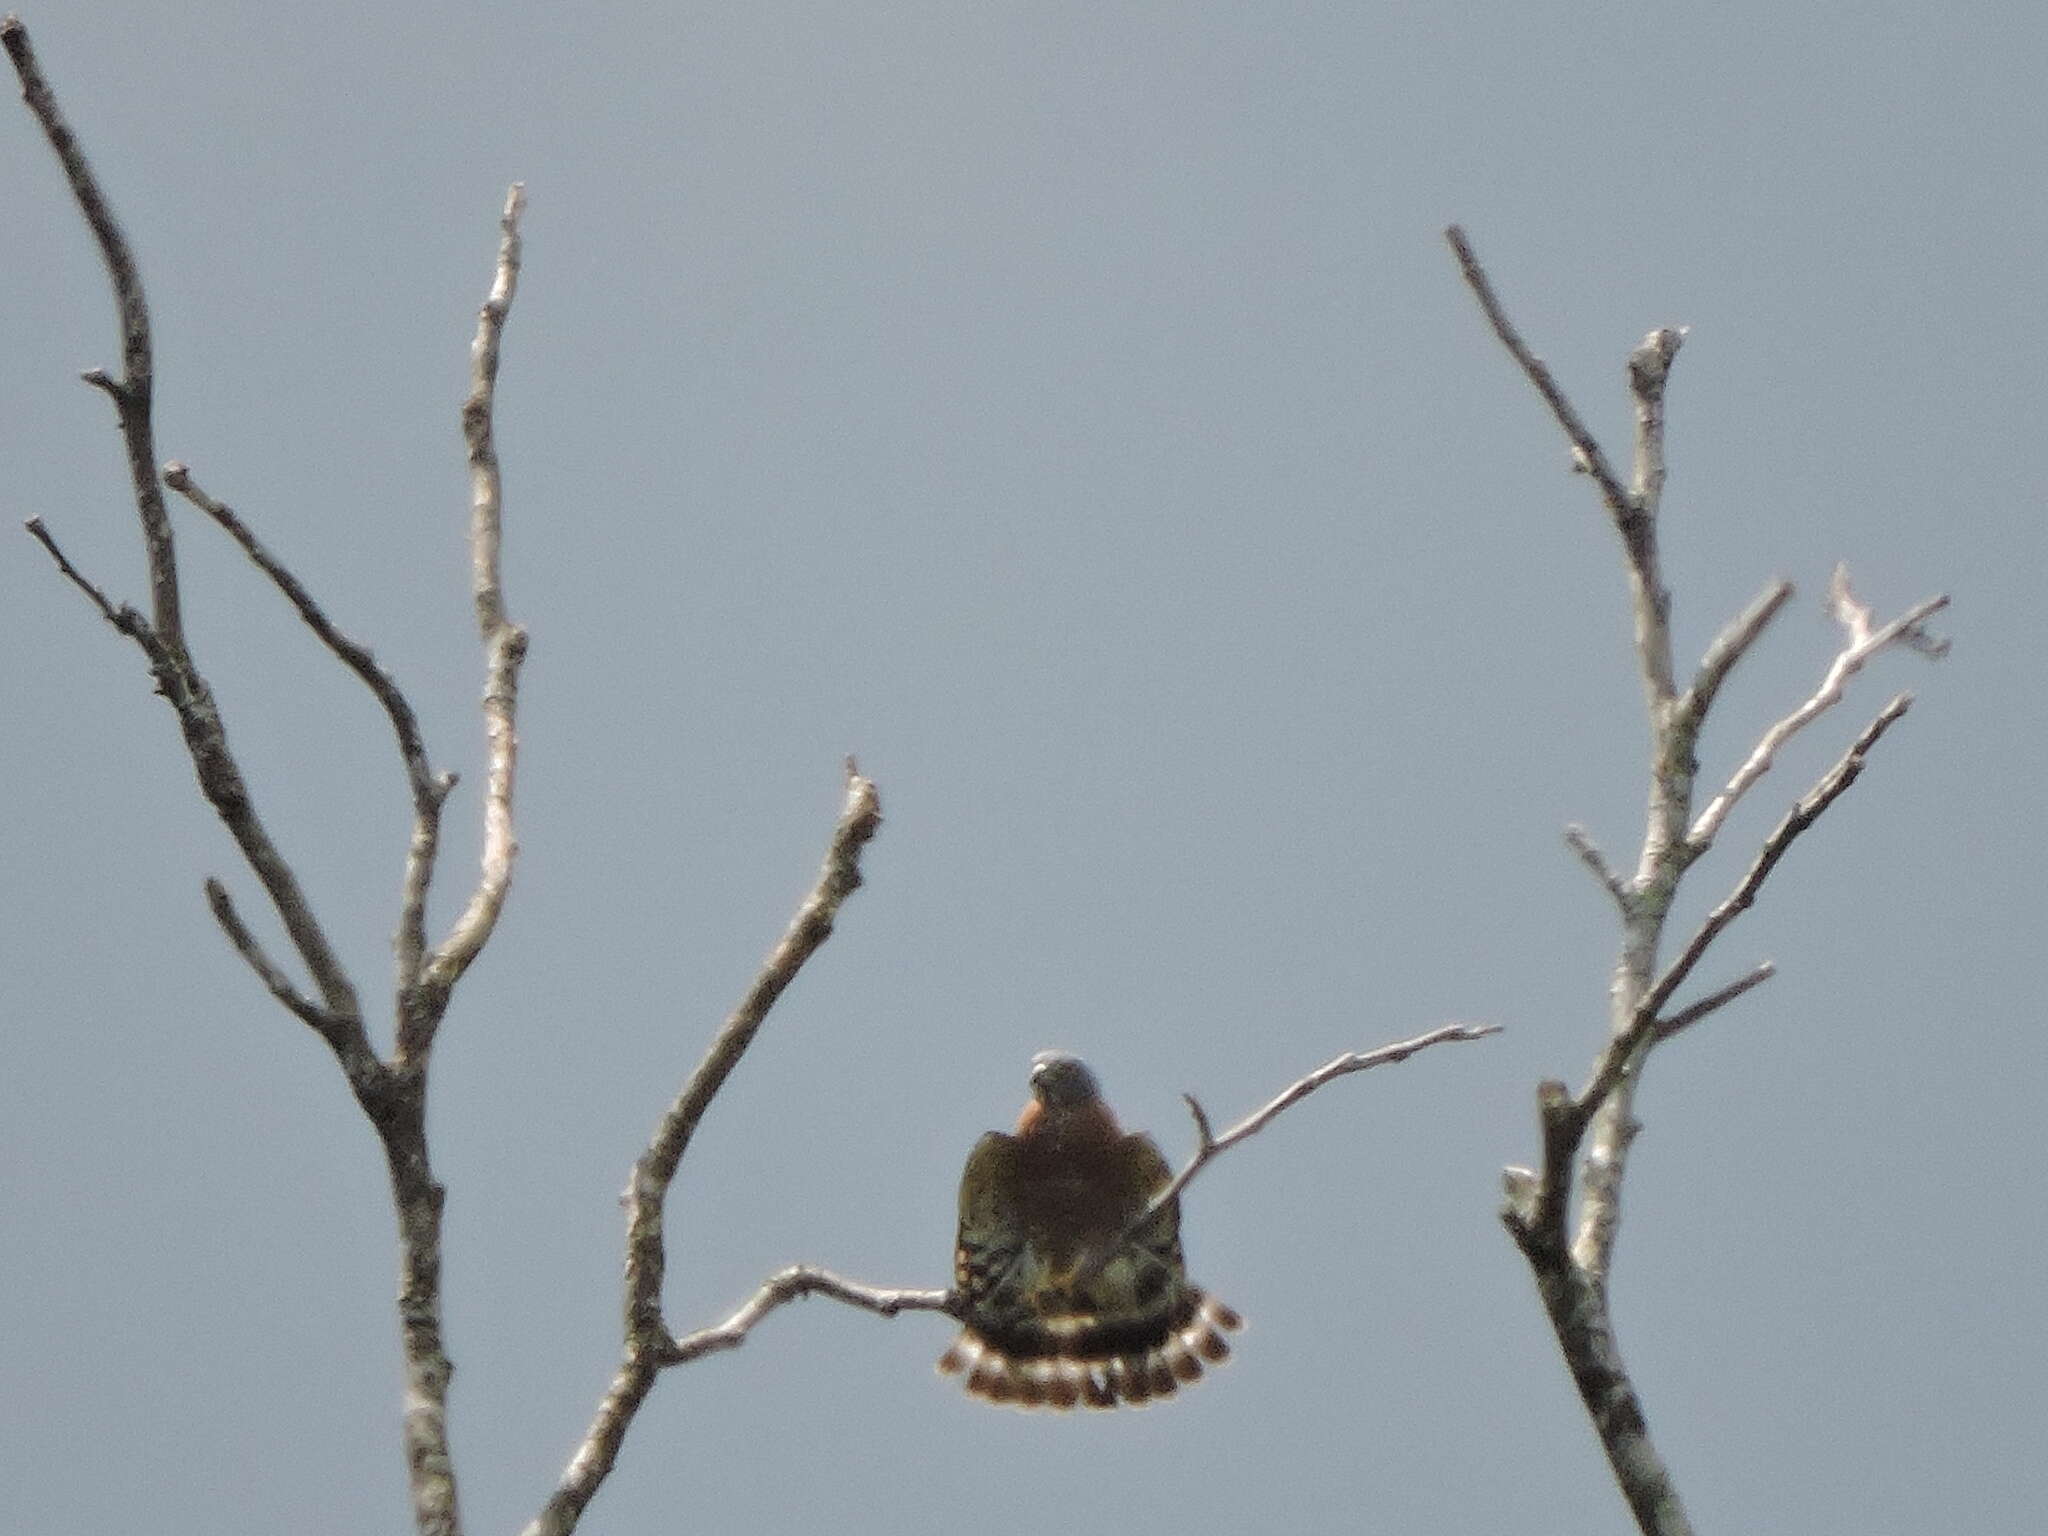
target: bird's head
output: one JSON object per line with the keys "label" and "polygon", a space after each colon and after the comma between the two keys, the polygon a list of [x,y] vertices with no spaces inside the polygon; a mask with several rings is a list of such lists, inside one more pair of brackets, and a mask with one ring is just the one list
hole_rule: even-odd
{"label": "bird's head", "polygon": [[1048,1110],[1069,1111],[1099,1102],[1099,1085],[1091,1069],[1078,1057],[1062,1051],[1046,1051],[1035,1055],[1031,1063],[1030,1084],[1035,1100]]}

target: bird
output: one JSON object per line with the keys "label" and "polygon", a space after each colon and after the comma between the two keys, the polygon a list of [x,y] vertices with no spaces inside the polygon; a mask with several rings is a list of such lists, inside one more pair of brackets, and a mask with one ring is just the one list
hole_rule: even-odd
{"label": "bird", "polygon": [[953,1305],[963,1329],[936,1365],[941,1374],[962,1375],[969,1395],[1022,1408],[1137,1407],[1174,1394],[1231,1353],[1225,1335],[1242,1327],[1239,1314],[1189,1281],[1183,1264],[1178,1196],[1143,1214],[1171,1180],[1171,1169],[1149,1135],[1122,1132],[1089,1066],[1066,1051],[1045,1051],[1031,1060],[1030,1095],[1012,1134],[988,1131],[971,1150],[961,1178]]}

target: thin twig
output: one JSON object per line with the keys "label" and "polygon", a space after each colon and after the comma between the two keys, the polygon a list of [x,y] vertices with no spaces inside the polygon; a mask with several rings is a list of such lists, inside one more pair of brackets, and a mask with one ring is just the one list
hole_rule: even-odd
{"label": "thin twig", "polygon": [[501,475],[494,442],[495,389],[499,368],[504,327],[516,294],[523,253],[519,227],[526,199],[523,184],[512,184],[501,217],[501,243],[493,286],[482,308],[472,350],[472,386],[461,415],[469,454],[472,511],[471,538],[475,608],[480,632],[487,640],[508,622],[504,611],[501,562]]}
{"label": "thin twig", "polygon": [[1564,830],[1562,836],[1567,846],[1626,912],[1630,898],[1626,885],[1611,867],[1585,827],[1571,823]]}
{"label": "thin twig", "polygon": [[[475,608],[486,653],[486,681],[483,702],[487,742],[487,777],[484,801],[484,844],[478,883],[463,913],[422,966],[422,987],[443,997],[477,956],[495,928],[509,890],[517,848],[512,811],[517,755],[516,717],[519,676],[527,645],[526,632],[506,618],[502,589],[502,483],[493,434],[495,391],[503,330],[516,292],[521,260],[519,223],[524,207],[524,186],[512,185],[501,218],[501,241],[493,287],[481,311],[472,353],[472,387],[462,412],[471,476],[471,540]],[[434,853],[433,838],[416,836],[406,878],[401,946],[423,906]],[[401,1017],[400,1058],[428,1049],[439,1012],[429,999],[415,1018]]]}
{"label": "thin twig", "polygon": [[1704,718],[1732,668],[1740,661],[1794,594],[1793,583],[1781,579],[1768,584],[1748,606],[1718,634],[1708,648],[1682,702],[1682,710],[1696,723]]}
{"label": "thin twig", "polygon": [[662,1355],[662,1365],[678,1365],[711,1354],[738,1347],[769,1313],[792,1300],[819,1294],[887,1318],[905,1311],[949,1312],[954,1301],[951,1291],[871,1287],[845,1279],[829,1271],[811,1266],[791,1266],[774,1275],[728,1319],[721,1323],[674,1339]]}
{"label": "thin twig", "polygon": [[[861,885],[860,858],[882,823],[877,788],[848,760],[844,803],[817,879],[782,937],[657,1126],[635,1167],[623,1198],[627,1213],[624,1358],[592,1422],[543,1509],[526,1528],[526,1536],[567,1536],[611,1470],[628,1431],[660,1368],[736,1343],[762,1314],[796,1295],[819,1291],[864,1306],[855,1296],[943,1296],[947,1293],[874,1292],[809,1269],[786,1270],[726,1324],[678,1342],[664,1321],[661,1295],[666,1268],[664,1204],[679,1163],[705,1113],[764,1023],[773,1005],[832,931],[842,903]],[[943,1309],[906,1299],[898,1306]]]}
{"label": "thin twig", "polygon": [[1659,1020],[1654,1038],[1661,1043],[1732,1002],[1774,976],[1777,967],[1771,962],[1765,960],[1744,976],[1722,987],[1680,1010]]}
{"label": "thin twig", "polygon": [[371,650],[339,630],[297,576],[274,555],[231,507],[201,489],[185,464],[174,461],[164,467],[164,482],[209,516],[236,541],[250,560],[277,586],[319,640],[365,684],[385,712],[392,728],[415,801],[438,799],[446,793],[444,777],[432,771],[416,712],[391,674],[379,664]]}
{"label": "thin twig", "polygon": [[1639,511],[1614,472],[1601,449],[1545,365],[1531,351],[1499,301],[1489,279],[1461,227],[1452,224],[1444,233],[1459,262],[1462,275],[1477,299],[1494,332],[1550,408],[1573,448],[1575,465],[1593,478],[1613,518],[1626,537],[1630,528],[1640,523]]}
{"label": "thin twig", "polygon": [[1674,692],[1668,632],[1669,598],[1661,580],[1656,545],[1656,516],[1665,474],[1663,395],[1669,370],[1686,332],[1678,327],[1651,332],[1630,359],[1630,385],[1636,408],[1635,486],[1624,488],[1601,448],[1545,364],[1534,355],[1506,313],[1462,228],[1452,225],[1445,232],[1462,272],[1495,334],[1543,398],[1572,446],[1575,465],[1594,479],[1623,544],[1631,580],[1637,624],[1637,649],[1647,693],[1654,704],[1670,698]]}
{"label": "thin twig", "polygon": [[627,1195],[628,1225],[627,1272],[629,1337],[647,1343],[661,1338],[660,1292],[666,1264],[661,1207],[676,1169],[705,1113],[749,1046],[777,1000],[812,954],[829,938],[840,907],[861,882],[859,863],[863,850],[879,829],[881,817],[877,788],[849,763],[844,804],[818,877],[783,936],[658,1125],[635,1168]]}
{"label": "thin twig", "polygon": [[217,878],[207,877],[203,888],[211,910],[232,945],[276,998],[292,1013],[334,1043],[330,1034],[334,1021],[330,1015],[298,990],[293,982],[270,957],[240,917],[225,886]]}
{"label": "thin twig", "polygon": [[1201,1103],[1191,1093],[1183,1096],[1196,1128],[1197,1144],[1192,1157],[1125,1227],[1117,1239],[1099,1250],[1105,1261],[1166,1207],[1176,1201],[1192,1180],[1214,1159],[1263,1129],[1283,1112],[1329,1082],[1341,1077],[1404,1060],[1428,1047],[1447,1042],[1476,1040],[1501,1033],[1501,1026],[1488,1024],[1453,1024],[1398,1042],[1366,1051],[1343,1054],[1288,1085],[1279,1094],[1219,1136],[1212,1134],[1211,1122]]}
{"label": "thin twig", "polygon": [[153,666],[170,664],[160,642],[146,620],[129,604],[113,605],[102,590],[71,563],[40,517],[31,517],[24,522],[25,530],[44,547],[64,577],[82,592],[114,629],[136,641],[150,657]]}

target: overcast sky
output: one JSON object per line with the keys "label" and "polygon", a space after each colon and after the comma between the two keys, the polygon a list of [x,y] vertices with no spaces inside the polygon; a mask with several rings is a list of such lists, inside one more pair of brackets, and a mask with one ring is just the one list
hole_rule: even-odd
{"label": "overcast sky", "polygon": [[[1185,1154],[1184,1089],[1232,1118],[1332,1054],[1475,1018],[1507,1032],[1329,1087],[1203,1177],[1185,1216],[1191,1269],[1249,1320],[1234,1362],[1184,1399],[1143,1412],[1054,1418],[987,1409],[931,1373],[950,1327],[811,1302],[773,1316],[744,1349],[664,1378],[584,1530],[1213,1533],[1276,1530],[1565,1536],[1630,1528],[1497,1207],[1500,1166],[1534,1156],[1533,1084],[1583,1074],[1598,1045],[1615,934],[1606,901],[1557,838],[1575,820],[1632,863],[1646,760],[1620,558],[1594,495],[1463,290],[1440,229],[1461,220],[1528,335],[1617,457],[1627,455],[1626,354],[1653,325],[1692,327],[1673,377],[1665,547],[1682,659],[1775,575],[1801,592],[1731,685],[1701,754],[1711,780],[1812,689],[1838,640],[1818,602],[1838,558],[1884,615],[1947,590],[1950,660],[1887,655],[1787,754],[1686,883],[1684,919],[1719,900],[1770,823],[1896,690],[1920,701],[1700,972],[1709,987],[1771,957],[1780,977],[1655,1058],[1615,1273],[1617,1322],[1656,1434],[1702,1531],[2023,1531],[2047,1500],[2042,1299],[2044,564],[2048,13],[2037,4],[1132,4],[332,5],[52,0],[24,18],[143,262],[159,338],[159,447],[240,511],[413,692],[438,765],[462,770],[437,920],[473,879],[480,751],[457,408],[507,182],[528,183],[527,263],[500,388],[508,604],[529,630],[517,887],[497,941],[462,987],[434,1065],[455,1441],[469,1530],[516,1530],[582,1434],[618,1351],[619,1189],[633,1156],[813,877],[854,751],[885,800],[867,880],[710,1115],[671,1200],[670,1319],[701,1326],[798,1259],[881,1284],[945,1283],[959,1165],[977,1134],[1014,1116],[1034,1050],[1082,1052],[1126,1120]],[[0,1485],[20,1530],[322,1535],[406,1529],[390,1223],[379,1153],[323,1047],[271,1002],[213,929],[199,881],[216,872],[257,908],[140,663],[20,535],[0,542],[7,818],[0,872]],[[382,719],[222,538],[179,512],[192,638],[268,816],[369,996],[383,984],[405,831],[404,787]],[[0,455],[8,517],[38,516],[117,597],[144,593],[108,403],[75,374],[118,359],[103,275],[39,133],[21,110],[0,119]]]}

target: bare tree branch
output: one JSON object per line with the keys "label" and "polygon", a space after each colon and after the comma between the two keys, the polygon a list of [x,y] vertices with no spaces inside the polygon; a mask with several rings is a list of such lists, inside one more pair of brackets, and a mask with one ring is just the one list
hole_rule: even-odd
{"label": "bare tree branch", "polygon": [[201,489],[185,464],[174,461],[164,467],[163,481],[229,533],[251,561],[277,586],[319,640],[368,687],[390,719],[408,775],[418,784],[434,781],[416,714],[392,677],[377,662],[369,649],[337,630],[302,582],[264,546],[258,537],[228,505]]}
{"label": "bare tree branch", "polygon": [[150,578],[153,630],[171,655],[183,659],[185,647],[172,529],[156,476],[152,421],[153,365],[150,318],[139,273],[125,237],[100,186],[41,71],[25,28],[16,15],[0,19],[0,37],[21,84],[24,100],[51,144],[75,199],[101,251],[113,291],[122,335],[123,374],[117,381],[96,368],[83,376],[114,401],[144,538]]}
{"label": "bare tree branch", "polygon": [[271,959],[240,917],[225,886],[217,878],[207,877],[203,888],[213,914],[230,942],[275,997],[290,1011],[329,1040],[340,1052],[354,1044],[344,1036],[337,1039],[333,1031],[334,1019],[316,1004],[299,992],[294,983]]}
{"label": "bare tree branch", "polygon": [[1575,466],[1593,478],[1623,543],[1636,598],[1637,652],[1651,700],[1669,699],[1674,692],[1668,631],[1669,598],[1659,575],[1655,520],[1664,477],[1663,389],[1668,370],[1685,336],[1682,328],[1653,331],[1631,357],[1630,368],[1637,422],[1634,489],[1624,488],[1599,445],[1545,365],[1534,355],[1505,311],[1463,230],[1454,224],[1445,233],[1467,282],[1495,333],[1544,400],[1572,446]]}
{"label": "bare tree branch", "polygon": [[1614,871],[1586,828],[1577,824],[1570,824],[1564,829],[1563,838],[1568,847],[1625,911],[1631,897],[1625,883]]}
{"label": "bare tree branch", "polygon": [[[472,353],[472,389],[462,411],[472,485],[471,533],[475,608],[488,662],[483,704],[488,750],[484,816],[485,834],[479,881],[463,914],[423,966],[423,987],[443,997],[478,955],[495,927],[508,892],[517,848],[511,811],[517,755],[516,715],[519,675],[527,644],[526,632],[506,619],[502,590],[502,486],[492,429],[502,332],[516,291],[521,259],[519,224],[524,205],[524,187],[512,186],[501,219],[502,237],[493,288],[481,311]],[[416,835],[414,855],[408,865],[401,949],[405,948],[425,898],[434,848],[432,837]],[[430,1006],[401,1021],[400,1058],[428,1048],[438,1012]]]}
{"label": "bare tree branch", "polygon": [[115,609],[65,561],[38,521],[29,528],[116,627],[136,640],[149,659],[159,689],[175,711],[204,796],[220,816],[267,893],[320,992],[324,1011],[351,1035],[361,1031],[360,1002],[294,874],[268,835],[230,749],[213,694],[191,659],[182,630],[180,599],[170,524],[155,473],[151,413],[153,367],[148,310],[132,255],[89,165],[41,73],[26,31],[16,16],[0,20],[0,36],[22,85],[24,98],[52,144],[78,204],[101,247],[122,322],[124,375],[118,382],[95,370],[86,377],[115,401],[150,568],[154,616],[146,627],[125,608]]}
{"label": "bare tree branch", "polygon": [[775,1274],[725,1322],[676,1338],[660,1363],[666,1365],[683,1364],[706,1355],[737,1348],[769,1313],[788,1302],[810,1295],[821,1295],[884,1317],[893,1317],[907,1310],[949,1313],[954,1303],[950,1290],[888,1289],[866,1286],[813,1266],[791,1266]]}
{"label": "bare tree branch", "polygon": [[1641,1401],[1625,1368],[1613,1325],[1606,1286],[1577,1265],[1531,1264],[1538,1292],[1558,1339],[1565,1362],[1640,1531],[1647,1536],[1691,1536],[1692,1528],[1668,1469],[1649,1432]]}
{"label": "bare tree branch", "polygon": [[1747,608],[1724,628],[1709,647],[1692,682],[1681,702],[1681,709],[1695,726],[1704,718],[1731,669],[1745,655],[1792,596],[1795,589],[1790,581],[1778,580],[1769,584]]}
{"label": "bare tree branch", "polygon": [[[154,633],[136,610],[126,604],[116,609],[101,589],[71,563],[40,517],[31,517],[24,522],[24,529],[45,548],[62,575],[83,593],[112,627],[150,649],[156,642]],[[151,659],[154,664],[157,652],[151,651]]]}
{"label": "bare tree branch", "polygon": [[765,1313],[800,1294],[821,1293],[889,1315],[908,1308],[943,1311],[945,1292],[876,1291],[803,1266],[780,1273],[728,1322],[678,1341],[665,1323],[661,1293],[666,1269],[664,1204],[679,1163],[705,1113],[758,1032],[772,1007],[812,954],[830,937],[840,906],[861,885],[860,857],[882,823],[877,789],[848,759],[845,801],[818,877],[783,936],[660,1122],[635,1166],[624,1197],[627,1214],[623,1360],[597,1413],[548,1501],[526,1528],[526,1536],[567,1536],[614,1465],[623,1441],[660,1368],[738,1344]]}
{"label": "bare tree branch", "polygon": [[228,742],[220,712],[184,638],[170,523],[156,472],[150,418],[153,369],[148,311],[133,258],[83,154],[60,114],[18,18],[0,22],[3,43],[106,261],[123,330],[123,376],[92,369],[84,377],[114,402],[128,458],[152,583],[153,620],[110,600],[72,565],[38,519],[27,528],[106,620],[145,651],[157,688],[174,710],[201,788],[262,885],[311,978],[319,999],[304,995],[244,922],[221,881],[206,881],[207,900],[229,941],[277,1000],[327,1040],[382,1144],[391,1180],[400,1261],[398,1308],[406,1378],[403,1432],[416,1528],[425,1536],[460,1536],[460,1520],[446,1424],[447,1392],[453,1369],[442,1339],[440,1301],[442,1188],[432,1175],[426,1138],[427,1052],[454,983],[488,938],[502,905],[513,855],[511,808],[517,675],[526,636],[504,618],[499,575],[499,476],[490,431],[499,342],[518,272],[519,188],[508,199],[495,278],[475,343],[475,384],[464,411],[473,481],[472,551],[487,660],[485,707],[490,769],[483,876],[475,896],[447,942],[430,960],[425,953],[422,914],[437,841],[439,809],[454,780],[431,772],[413,709],[366,649],[339,633],[297,578],[270,554],[232,510],[201,491],[182,464],[167,465],[163,479],[221,525],[283,592],[325,645],[367,684],[391,720],[413,793],[415,815],[400,905],[397,1050],[391,1063],[379,1059],[368,1039],[356,993],[292,870],[268,836]]}
{"label": "bare tree branch", "polygon": [[1648,334],[1629,359],[1629,376],[1635,415],[1633,482],[1629,498],[1634,516],[1617,521],[1628,559],[1636,621],[1636,650],[1648,696],[1654,708],[1672,698],[1675,690],[1669,622],[1670,599],[1660,574],[1656,536],[1666,469],[1664,392],[1669,370],[1686,334],[1682,328],[1662,328]]}
{"label": "bare tree branch", "polygon": [[1534,355],[1503,308],[1463,229],[1453,224],[1444,233],[1457,258],[1465,281],[1470,286],[1495,334],[1542,397],[1572,445],[1575,467],[1593,478],[1616,525],[1628,539],[1631,530],[1640,530],[1641,517],[1632,496],[1624,489],[1600,447],[1542,361]]}
{"label": "bare tree branch", "polygon": [[1794,804],[1767,837],[1736,889],[1707,916],[1676,960],[1659,977],[1639,1006],[1639,1012],[1653,1015],[1685,979],[1719,934],[1753,903],[1760,888],[1790,846],[1861,775],[1869,750],[1910,707],[1913,695],[1902,693],[1893,698],[1862,732],[1841,759]]}
{"label": "bare tree branch", "polygon": [[524,206],[523,188],[514,183],[504,206],[494,278],[472,348],[473,384],[462,414],[472,473],[471,547],[486,664],[484,711],[487,752],[484,847],[479,885],[447,940],[429,956],[421,953],[425,900],[438,844],[438,808],[447,786],[428,803],[415,794],[415,818],[403,883],[397,945],[400,973],[392,1074],[396,1090],[372,1115],[384,1144],[398,1216],[400,1274],[399,1311],[406,1380],[403,1431],[416,1524],[422,1536],[460,1536],[457,1486],[446,1420],[452,1367],[442,1332],[441,1243],[445,1191],[432,1174],[426,1130],[427,1067],[431,1048],[454,985],[490,938],[506,899],[516,847],[512,820],[517,684],[528,636],[505,618],[500,594],[501,486],[492,433],[500,342],[514,295],[520,260],[519,220]]}
{"label": "bare tree branch", "polygon": [[1777,969],[1772,962],[1764,961],[1744,976],[1722,987],[1673,1014],[1658,1020],[1655,1039],[1661,1043],[1732,1002],[1774,976]]}
{"label": "bare tree branch", "polygon": [[[424,833],[429,849],[436,840],[442,805],[457,780],[454,774],[436,774],[431,767],[417,716],[401,689],[368,648],[339,631],[299,579],[263,545],[253,531],[228,505],[208,495],[193,479],[187,466],[175,461],[165,467],[163,481],[228,532],[254,564],[278,587],[316,637],[351,671],[361,679],[384,710],[393,729],[414,807],[414,848]],[[425,890],[408,879],[397,942],[399,986],[416,983],[424,947],[422,925]]]}
{"label": "bare tree branch", "polygon": [[1937,659],[1946,652],[1946,643],[1926,633],[1923,621],[1949,604],[1947,595],[1939,595],[1921,601],[1889,624],[1873,628],[1869,610],[1856,602],[1849,590],[1845,568],[1837,566],[1831,592],[1830,610],[1847,631],[1847,643],[1834,659],[1812,697],[1767,730],[1729,782],[1704,808],[1687,836],[1698,852],[1710,846],[1727,816],[1743,795],[1767,772],[1784,743],[1841,699],[1848,681],[1874,656],[1892,644],[1902,644]]}
{"label": "bare tree branch", "polygon": [[1206,1111],[1192,1094],[1183,1094],[1196,1128],[1197,1144],[1193,1156],[1126,1226],[1116,1244],[1105,1245],[1105,1255],[1135,1234],[1164,1207],[1173,1202],[1212,1160],[1261,1131],[1279,1115],[1328,1082],[1344,1076],[1401,1061],[1433,1045],[1456,1041],[1473,1041],[1500,1033],[1501,1026],[1488,1024],[1451,1024],[1406,1040],[1362,1052],[1344,1053],[1287,1086],[1279,1094],[1219,1136],[1213,1135]]}
{"label": "bare tree branch", "polygon": [[1081,1267],[1074,1283],[1083,1283],[1097,1275],[1103,1266],[1163,1209],[1179,1198],[1187,1186],[1211,1161],[1261,1130],[1283,1112],[1335,1078],[1401,1061],[1428,1047],[1445,1042],[1476,1040],[1502,1032],[1498,1025],[1453,1024],[1407,1040],[1363,1052],[1345,1053],[1295,1081],[1264,1105],[1217,1137],[1206,1109],[1193,1094],[1182,1094],[1196,1130],[1196,1149],[1188,1162],[1125,1224],[1114,1240],[1099,1247],[1094,1259]]}
{"label": "bare tree branch", "polygon": [[[1789,845],[1854,781],[1871,746],[1907,706],[1905,695],[1893,701],[1770,835],[1733,894],[1711,913],[1677,958],[1659,972],[1657,957],[1679,880],[1712,842],[1730,808],[1769,766],[1776,747],[1837,699],[1847,678],[1881,648],[1896,641],[1937,655],[1943,645],[1921,625],[1945,600],[1935,598],[1879,629],[1838,572],[1829,604],[1849,640],[1813,698],[1767,732],[1737,774],[1697,820],[1692,820],[1699,732],[1723,682],[1792,596],[1789,582],[1773,581],[1712,641],[1684,695],[1673,694],[1667,597],[1656,572],[1656,524],[1664,476],[1662,395],[1683,331],[1654,331],[1630,358],[1629,378],[1636,419],[1635,483],[1625,491],[1561,391],[1506,317],[1466,238],[1454,227],[1447,236],[1493,330],[1555,414],[1610,510],[1629,562],[1638,664],[1645,682],[1652,737],[1651,782],[1642,847],[1634,876],[1619,880],[1580,830],[1567,832],[1567,843],[1617,898],[1623,939],[1611,982],[1608,1038],[1587,1083],[1577,1095],[1553,1078],[1536,1089],[1543,1156],[1539,1167],[1506,1169],[1503,1220],[1527,1259],[1570,1370],[1625,1498],[1645,1536],[1690,1536],[1692,1526],[1650,1434],[1614,1332],[1607,1289],[1629,1149],[1640,1128],[1633,1115],[1634,1092],[1652,1047],[1735,1000],[1774,974],[1768,963],[1665,1018],[1660,1012],[1715,939],[1751,902]],[[1574,1193],[1579,1197],[1576,1230],[1568,1239]]]}

